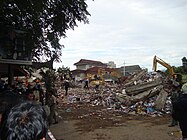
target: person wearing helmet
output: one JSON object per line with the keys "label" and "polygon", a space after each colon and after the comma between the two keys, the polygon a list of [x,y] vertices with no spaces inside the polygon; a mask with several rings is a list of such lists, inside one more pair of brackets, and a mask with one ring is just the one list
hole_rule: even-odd
{"label": "person wearing helmet", "polygon": [[172,115],[174,119],[178,121],[179,123],[180,128],[182,132],[183,140],[187,140],[187,83],[183,84],[183,85],[181,89],[182,94],[178,101],[173,105],[174,111]]}

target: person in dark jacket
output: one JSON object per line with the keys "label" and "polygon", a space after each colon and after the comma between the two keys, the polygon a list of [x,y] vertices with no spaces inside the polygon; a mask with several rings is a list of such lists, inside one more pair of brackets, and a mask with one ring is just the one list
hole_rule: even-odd
{"label": "person in dark jacket", "polygon": [[[173,85],[172,90],[173,88],[171,95],[172,110],[172,112],[174,112],[173,105],[177,102],[180,97],[181,91],[180,93],[181,87],[178,83],[177,85]],[[176,121],[172,116],[172,120],[170,125],[168,126],[171,127],[178,125],[177,119]]]}
{"label": "person in dark jacket", "polygon": [[65,96],[69,95],[68,94],[68,90],[70,86],[69,81],[67,80],[65,80],[64,85],[63,84],[65,91]]}
{"label": "person in dark jacket", "polygon": [[3,114],[7,112],[7,110],[8,110],[17,104],[17,103],[25,101],[27,98],[25,96],[18,94],[15,93],[11,91],[7,90],[8,91],[0,92],[0,126],[1,128],[2,118]]}
{"label": "person in dark jacket", "polygon": [[187,83],[185,83],[182,87],[181,89],[182,93],[182,94],[178,101],[174,103],[173,107],[174,109],[173,114],[172,114],[174,119],[178,121],[179,123],[180,128],[182,132],[183,140],[187,140]]}

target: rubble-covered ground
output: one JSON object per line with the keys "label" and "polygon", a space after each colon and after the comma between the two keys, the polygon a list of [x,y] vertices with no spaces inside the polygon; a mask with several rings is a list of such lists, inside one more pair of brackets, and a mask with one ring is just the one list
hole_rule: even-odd
{"label": "rubble-covered ground", "polygon": [[77,109],[72,109],[71,111],[67,111],[61,110],[60,114],[62,117],[59,123],[51,126],[50,129],[53,133],[56,139],[61,140],[160,140],[178,140],[180,136],[179,129],[178,125],[177,127],[168,127],[170,120],[170,116],[158,117],[151,117],[135,115],[128,115],[117,113],[101,112],[97,110],[103,111],[101,107],[90,107],[86,105],[82,105]]}
{"label": "rubble-covered ground", "polygon": [[174,127],[168,127],[171,120],[171,102],[170,97],[171,87],[174,83],[168,78],[161,75],[148,75],[144,72],[136,75],[124,83],[120,85],[110,84],[105,84],[105,86],[101,86],[99,90],[96,90],[92,88],[88,89],[82,89],[81,87],[71,88],[67,97],[64,97],[64,90],[59,86],[58,90],[59,96],[58,112],[59,114],[59,123],[51,126],[50,128],[56,138],[56,139],[71,140],[160,140],[175,140],[179,139],[181,135],[180,130],[178,126]]}

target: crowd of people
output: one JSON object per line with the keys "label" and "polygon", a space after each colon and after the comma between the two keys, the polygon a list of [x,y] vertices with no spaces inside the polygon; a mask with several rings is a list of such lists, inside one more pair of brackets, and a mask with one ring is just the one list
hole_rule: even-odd
{"label": "crowd of people", "polygon": [[10,87],[5,81],[1,81],[0,86],[0,140],[26,140],[37,140],[50,139],[47,132],[48,132],[49,126],[55,123],[58,123],[58,116],[57,109],[56,105],[58,104],[57,97],[57,91],[54,85],[49,91],[45,91],[45,85],[42,85],[39,79],[36,80],[26,86],[23,82],[18,82]]}
{"label": "crowd of people", "polygon": [[183,140],[187,140],[187,83],[185,83],[182,87],[180,92],[177,93],[180,94],[178,100],[173,103],[173,111],[172,116],[174,120],[179,122],[179,126],[182,132],[182,134]]}
{"label": "crowd of people", "polygon": [[[0,82],[0,140],[14,140],[12,139],[21,140],[43,140],[49,138],[47,133],[50,125],[58,123],[58,113],[57,109],[58,101],[58,96],[56,88],[54,84],[50,90],[44,91],[43,86],[39,80],[35,80],[33,84],[26,87],[18,85],[11,86],[5,85],[5,83]],[[179,124],[180,130],[181,128],[183,140],[187,140],[187,82],[181,86],[179,85],[174,85],[172,91],[171,97],[172,103],[172,121],[170,126],[174,126]],[[63,83],[64,91],[64,95],[67,96],[70,85],[69,81],[65,80]],[[84,88],[87,89],[90,83],[86,82]]]}
{"label": "crowd of people", "polygon": [[178,85],[173,85],[171,96],[172,106],[172,120],[170,125],[169,126],[169,127],[173,127],[179,125],[180,128],[182,133],[182,140],[187,140],[187,83],[186,83],[182,85],[176,84]]}

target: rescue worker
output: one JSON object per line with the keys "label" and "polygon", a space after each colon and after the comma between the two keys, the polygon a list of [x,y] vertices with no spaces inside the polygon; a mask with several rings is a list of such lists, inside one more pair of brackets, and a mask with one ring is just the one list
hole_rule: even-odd
{"label": "rescue worker", "polygon": [[173,115],[172,113],[174,119],[178,121],[179,123],[180,128],[182,132],[182,135],[183,139],[181,140],[187,140],[187,83],[185,83],[182,87],[181,89],[182,93],[181,97],[179,99],[175,104],[174,102],[173,109],[174,107]]}

